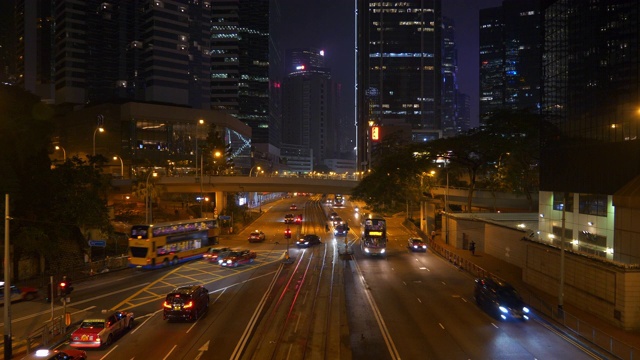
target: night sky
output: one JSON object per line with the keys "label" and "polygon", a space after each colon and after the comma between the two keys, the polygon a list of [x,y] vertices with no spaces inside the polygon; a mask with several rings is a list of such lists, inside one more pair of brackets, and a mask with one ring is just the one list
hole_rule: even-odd
{"label": "night sky", "polygon": [[[343,107],[344,112],[354,112],[354,93],[355,59],[354,55],[355,33],[354,24],[355,0],[279,0],[280,8],[275,10],[280,12],[281,20],[278,24],[273,24],[271,32],[283,52],[287,49],[311,47],[325,50],[327,66],[331,68],[333,78],[343,84],[345,103]],[[456,41],[458,49],[458,80],[459,90],[471,96],[471,124],[477,126],[479,94],[479,43],[478,34],[480,9],[502,5],[502,0],[442,0],[442,14],[453,19],[456,26]]]}

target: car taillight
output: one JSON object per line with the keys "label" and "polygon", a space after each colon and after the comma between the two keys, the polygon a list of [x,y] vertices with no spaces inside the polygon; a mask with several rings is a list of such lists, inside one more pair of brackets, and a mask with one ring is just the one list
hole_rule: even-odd
{"label": "car taillight", "polygon": [[193,307],[193,301],[189,301],[188,303],[184,305],[184,307],[185,309]]}
{"label": "car taillight", "polygon": [[172,308],[171,304],[166,301],[164,302],[163,303],[163,307],[168,308]]}

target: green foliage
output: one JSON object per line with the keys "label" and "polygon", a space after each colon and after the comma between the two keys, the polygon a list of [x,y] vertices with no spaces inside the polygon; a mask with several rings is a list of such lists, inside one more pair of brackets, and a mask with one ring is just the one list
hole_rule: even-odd
{"label": "green foliage", "polygon": [[35,96],[17,87],[0,85],[0,165],[2,172],[0,179],[0,192],[10,194],[10,214],[11,218],[10,237],[13,248],[14,274],[19,277],[18,259],[29,256],[41,256],[51,263],[60,257],[60,245],[65,241],[76,241],[78,248],[86,245],[82,236],[83,230],[96,228],[106,232],[111,231],[105,199],[109,183],[93,165],[105,160],[96,157],[87,163],[77,158],[72,158],[52,169],[49,153],[53,150],[51,139],[55,126],[51,119],[55,113],[51,107],[43,103]]}
{"label": "green foliage", "polygon": [[[525,194],[531,199],[531,194],[538,189],[540,146],[558,137],[558,131],[551,125],[542,121],[538,115],[522,112],[505,111],[496,113],[485,126],[461,135],[408,146],[399,146],[395,143],[379,146],[374,156],[376,160],[371,171],[354,190],[353,195],[358,199],[367,201],[370,205],[381,208],[396,201],[402,202],[414,200],[436,183],[443,187],[448,173],[450,186],[465,186],[469,188],[467,208],[470,212],[474,190],[480,186],[496,191],[509,191]],[[431,170],[435,170],[435,176],[431,177],[426,176]]]}

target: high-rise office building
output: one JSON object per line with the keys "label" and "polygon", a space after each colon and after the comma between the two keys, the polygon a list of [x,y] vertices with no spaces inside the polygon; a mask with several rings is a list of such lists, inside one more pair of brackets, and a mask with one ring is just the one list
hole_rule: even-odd
{"label": "high-rise office building", "polygon": [[209,45],[211,6],[209,2],[194,2],[186,0],[156,0],[116,2],[110,1],[83,1],[64,0],[55,2],[55,75],[56,103],[91,104],[122,100],[144,101],[189,106],[195,108],[208,109],[210,101],[210,68]]}
{"label": "high-rise office building", "polygon": [[308,154],[312,159],[313,170],[327,159],[336,157],[338,150],[338,143],[337,88],[331,77],[330,69],[324,67],[324,52],[316,49],[296,49],[287,51],[285,58],[286,70],[287,74],[283,83],[283,112],[282,147],[306,148],[312,151]]}
{"label": "high-rise office building", "polygon": [[540,0],[504,0],[502,6],[480,10],[480,119],[481,123],[497,110],[526,110],[539,113],[541,90],[541,55],[542,37],[540,7]]}
{"label": "high-rise office building", "polygon": [[213,9],[211,27],[211,50],[212,66],[211,103],[212,109],[222,111],[230,114],[252,127],[252,143],[269,143],[272,138],[277,138],[270,126],[269,101],[269,0],[230,0],[228,1],[212,1],[211,5]]}
{"label": "high-rise office building", "polygon": [[452,18],[443,17],[442,43],[443,41],[442,49],[443,53],[442,60],[442,128],[444,136],[454,136],[457,132],[458,113],[457,98],[458,89],[457,76],[457,50],[455,44],[455,24]]}
{"label": "high-rise office building", "polygon": [[441,106],[441,67],[442,47],[441,34],[442,24],[440,0],[415,0],[400,2],[386,2],[359,0],[357,14],[357,32],[358,36],[357,55],[357,102],[359,107],[357,118],[358,148],[357,165],[359,170],[369,169],[370,142],[368,137],[369,123],[382,124],[388,120],[400,120],[411,125],[413,129],[442,131]]}
{"label": "high-rise office building", "polygon": [[14,23],[14,27],[5,35],[12,35],[17,42],[11,42],[13,48],[11,54],[16,62],[13,76],[16,84],[37,95],[47,102],[53,103],[55,90],[53,54],[54,30],[53,1],[20,0],[15,2],[15,7],[8,13],[17,15],[11,19]]}

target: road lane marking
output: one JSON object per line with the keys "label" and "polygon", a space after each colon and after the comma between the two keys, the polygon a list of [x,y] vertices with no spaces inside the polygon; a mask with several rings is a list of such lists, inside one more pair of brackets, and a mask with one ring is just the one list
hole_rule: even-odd
{"label": "road lane marking", "polygon": [[118,346],[119,345],[116,345],[112,347],[104,356],[99,359],[101,360],[106,359],[109,354],[115,350]]}
{"label": "road lane marking", "polygon": [[174,345],[172,349],[169,352],[163,359],[163,360],[167,360],[165,359],[169,358],[170,354],[174,351],[177,346],[178,345]]}

